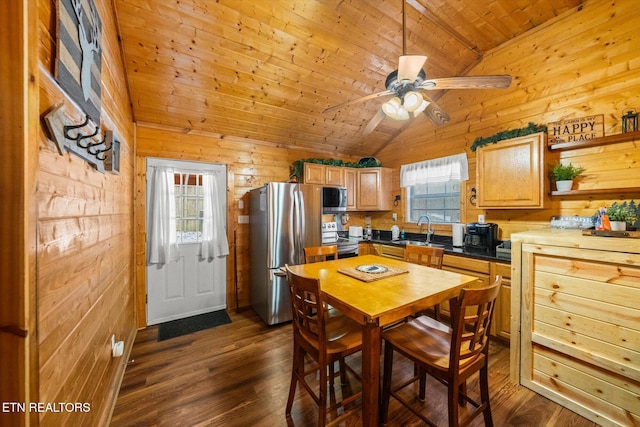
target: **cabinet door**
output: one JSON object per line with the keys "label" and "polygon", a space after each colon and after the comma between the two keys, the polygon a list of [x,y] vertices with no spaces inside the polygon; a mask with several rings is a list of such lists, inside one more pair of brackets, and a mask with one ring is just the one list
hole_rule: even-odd
{"label": "cabinet door", "polygon": [[[489,274],[490,270],[490,265],[489,261],[475,259],[471,258],[445,254],[443,258],[443,270],[445,270],[467,275],[477,277],[478,281],[474,282],[470,287],[479,287],[488,286],[490,283],[490,278]],[[450,312],[449,301],[443,301],[440,305],[441,314],[445,317],[450,318]]]}
{"label": "cabinet door", "polygon": [[331,166],[326,166],[325,184],[333,186],[341,186],[341,187],[345,186],[345,168],[341,167]]}
{"label": "cabinet door", "polygon": [[510,340],[511,320],[511,282],[510,278],[511,274],[511,268],[510,264],[499,263],[495,263],[494,273],[491,279],[492,282],[496,275],[501,275],[503,279],[500,293],[499,293],[494,312],[492,332],[495,336]]}
{"label": "cabinet door", "polygon": [[356,201],[356,195],[357,189],[356,182],[357,176],[356,169],[352,168],[344,168],[345,182],[345,186],[347,190],[347,211],[353,211],[357,210]]}
{"label": "cabinet door", "polygon": [[391,196],[389,191],[391,178],[390,169],[384,168],[364,168],[357,170],[357,197],[356,201],[357,209],[365,211],[391,210]]}
{"label": "cabinet door", "polygon": [[545,133],[537,133],[481,147],[477,151],[477,166],[476,170],[477,194],[477,208],[543,208],[545,183],[544,174],[544,153]]}
{"label": "cabinet door", "polygon": [[308,163],[304,163],[304,183],[311,184],[325,184],[326,176],[326,166],[321,164]]}

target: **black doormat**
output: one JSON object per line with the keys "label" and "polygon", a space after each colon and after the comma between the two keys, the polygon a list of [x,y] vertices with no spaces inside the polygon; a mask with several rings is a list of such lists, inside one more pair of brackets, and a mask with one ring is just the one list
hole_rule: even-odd
{"label": "black doormat", "polygon": [[213,312],[212,312],[159,324],[158,333],[158,341],[162,341],[180,336],[226,324],[231,323],[231,321],[225,309]]}

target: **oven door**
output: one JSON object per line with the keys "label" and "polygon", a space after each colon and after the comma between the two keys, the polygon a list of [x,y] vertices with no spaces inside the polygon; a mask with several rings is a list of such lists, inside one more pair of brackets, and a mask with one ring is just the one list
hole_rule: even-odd
{"label": "oven door", "polygon": [[345,258],[354,257],[358,256],[358,242],[350,239],[339,238],[336,244],[338,251],[338,258],[340,259]]}

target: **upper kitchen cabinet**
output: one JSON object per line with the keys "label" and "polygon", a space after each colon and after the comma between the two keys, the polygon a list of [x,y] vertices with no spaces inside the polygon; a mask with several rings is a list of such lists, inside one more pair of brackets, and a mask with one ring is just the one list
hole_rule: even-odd
{"label": "upper kitchen cabinet", "polygon": [[345,186],[347,190],[347,211],[353,211],[357,210],[356,198],[357,184],[356,186],[357,174],[357,170],[353,168],[345,168],[344,172],[345,174]]}
{"label": "upper kitchen cabinet", "polygon": [[380,211],[391,210],[392,204],[390,193],[391,193],[392,169],[379,167],[377,168],[367,168],[357,169],[356,176],[356,210],[361,211]]}
{"label": "upper kitchen cabinet", "polygon": [[477,151],[476,183],[477,187],[477,208],[502,209],[508,208],[519,209],[543,208],[545,183],[544,174],[544,145],[546,141],[546,133],[537,133],[481,147]]}
{"label": "upper kitchen cabinet", "polygon": [[304,183],[312,184],[316,184],[345,187],[345,167],[331,166],[321,164],[309,163],[304,163]]}

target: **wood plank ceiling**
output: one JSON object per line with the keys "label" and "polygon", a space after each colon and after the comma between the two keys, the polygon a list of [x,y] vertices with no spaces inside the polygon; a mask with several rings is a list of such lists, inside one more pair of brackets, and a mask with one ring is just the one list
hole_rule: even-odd
{"label": "wood plank ceiling", "polygon": [[[360,156],[372,155],[391,141],[410,123],[385,118],[372,134],[361,136],[360,131],[380,108],[385,99],[373,99],[324,114],[326,108],[356,98],[384,90],[386,76],[397,68],[398,57],[403,53],[402,0],[115,0],[134,117],[138,123],[150,123],[268,142],[281,146]],[[428,55],[424,70],[428,78],[463,76],[489,51],[565,12],[579,7],[584,0],[406,0],[406,53]],[[422,114],[413,121],[433,126]],[[441,91],[428,93],[434,100],[442,96]]]}

